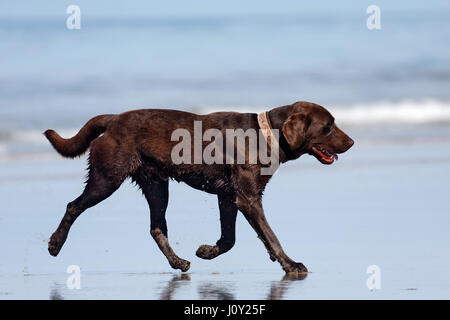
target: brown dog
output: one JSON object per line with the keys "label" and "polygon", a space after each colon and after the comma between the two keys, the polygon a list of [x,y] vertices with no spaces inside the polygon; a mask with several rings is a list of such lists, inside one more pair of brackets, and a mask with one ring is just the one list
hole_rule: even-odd
{"label": "brown dog", "polygon": [[[262,194],[271,176],[261,174],[262,163],[226,164],[192,164],[186,163],[174,164],[170,155],[177,142],[172,141],[171,136],[175,129],[183,128],[193,133],[194,121],[201,121],[203,130],[213,128],[224,132],[228,129],[258,130],[262,125],[257,114],[249,113],[221,112],[203,115],[173,110],[147,109],[126,112],[118,115],[101,115],[89,120],[77,135],[69,139],[62,139],[54,130],[48,130],[44,133],[53,146],[62,156],[69,157],[79,156],[90,147],[89,172],[87,183],[83,193],[76,199],[68,204],[66,212],[60,224],[51,237],[48,248],[51,255],[57,256],[66,239],[71,225],[82,212],[109,197],[122,183],[127,177],[131,177],[141,188],[149,204],[151,215],[151,234],[173,268],[187,271],[191,263],[178,257],[168,243],[165,215],[168,202],[168,184],[169,178],[184,182],[194,188],[218,195],[221,227],[221,237],[214,246],[201,245],[195,254],[202,259],[212,259],[232,248],[235,242],[235,226],[237,211],[241,211],[264,244],[272,260],[279,262],[286,273],[305,273],[308,269],[301,263],[296,263],[287,256],[265,218],[262,205]],[[324,108],[316,104],[305,102],[297,102],[293,104],[276,108],[264,114],[272,130],[278,129],[280,133],[279,146],[279,159],[281,163],[298,158],[304,154],[314,155],[322,164],[331,164],[337,158],[337,154],[347,151],[353,144],[353,140],[337,127],[331,114]]]}

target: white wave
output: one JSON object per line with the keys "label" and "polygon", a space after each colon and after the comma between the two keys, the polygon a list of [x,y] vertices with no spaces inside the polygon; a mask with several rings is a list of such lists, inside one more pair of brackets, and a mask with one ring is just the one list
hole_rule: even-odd
{"label": "white wave", "polygon": [[[441,101],[429,99],[423,100],[405,100],[397,102],[387,101],[381,101],[343,105],[324,105],[333,115],[339,123],[351,125],[372,125],[395,124],[423,124],[441,122],[446,122],[450,123],[450,101]],[[268,107],[235,107],[201,106],[193,112],[201,111],[201,113],[207,113],[228,110],[228,111],[257,112],[267,111]]]}
{"label": "white wave", "polygon": [[0,143],[0,157],[4,154],[8,153],[7,152],[7,150],[6,146]]}
{"label": "white wave", "polygon": [[[38,145],[49,144],[45,136],[42,132],[35,130],[30,130],[26,131],[18,131],[8,132],[2,139],[10,142],[25,143],[34,145]],[[76,134],[80,129],[63,129],[61,130],[56,130],[62,137],[66,138],[70,138]]]}
{"label": "white wave", "polygon": [[[347,106],[338,106],[334,107],[326,106],[337,120],[337,124],[354,125],[367,125],[412,124],[422,124],[442,122],[450,123],[450,102],[431,100],[415,101],[406,100],[399,102],[390,102],[386,101],[367,103],[363,103]],[[25,131],[13,131],[0,134],[0,141],[4,143],[20,143],[32,145],[50,145],[42,132],[35,130],[27,130]],[[206,113],[218,111],[229,110],[248,112],[260,112],[265,110],[265,108],[257,107],[229,107],[223,108],[215,106],[203,106],[193,110],[193,112]],[[79,130],[83,124],[80,124],[80,128],[62,129],[55,129],[63,138],[69,138],[75,135]],[[0,148],[0,152],[5,152],[5,148]]]}
{"label": "white wave", "polygon": [[419,101],[406,100],[399,102],[392,102],[384,101],[358,104],[346,107],[340,107],[328,108],[339,123],[343,123],[351,125],[362,125],[393,124],[423,124],[441,122],[450,122],[450,102],[446,102],[434,100],[427,100]]}

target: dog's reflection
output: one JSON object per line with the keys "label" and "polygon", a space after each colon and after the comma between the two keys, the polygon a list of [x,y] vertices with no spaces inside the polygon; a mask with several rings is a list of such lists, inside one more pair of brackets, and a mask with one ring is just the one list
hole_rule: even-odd
{"label": "dog's reflection", "polygon": [[[270,286],[269,292],[267,298],[269,300],[282,300],[286,292],[292,285],[294,281],[303,280],[307,277],[308,273],[303,273],[301,274],[285,274],[281,280],[272,282]],[[208,283],[199,287],[198,292],[201,299],[228,300],[234,300],[235,298],[234,294],[230,292],[229,288],[224,285],[218,285],[214,283]]]}
{"label": "dog's reflection", "polygon": [[207,283],[205,284],[204,284],[198,288],[198,292],[201,299],[220,300],[233,300],[235,299],[233,294],[229,292],[227,288],[224,287],[224,285],[219,285],[212,283]]}
{"label": "dog's reflection", "polygon": [[161,301],[162,300],[171,300],[175,293],[178,289],[179,288],[190,281],[190,275],[188,274],[182,273],[184,274],[175,274],[164,289],[160,296]]}
{"label": "dog's reflection", "polygon": [[[198,287],[199,299],[226,300],[234,300],[235,296],[230,290],[229,286],[223,283],[206,282]],[[273,281],[270,286],[269,292],[267,298],[269,300],[281,300],[295,281],[303,280],[307,277],[307,273],[303,273],[298,275],[294,275],[288,274],[284,275],[282,279],[278,281]],[[190,274],[175,274],[167,284],[160,296],[160,300],[171,300],[178,289],[190,283]],[[56,296],[60,295],[56,292]]]}
{"label": "dog's reflection", "polygon": [[284,296],[289,287],[291,286],[294,281],[303,280],[307,277],[307,273],[302,273],[300,274],[286,274],[280,281],[276,281],[272,282],[269,293],[267,299],[270,300],[279,300],[283,299]]}
{"label": "dog's reflection", "polygon": [[59,288],[55,286],[51,290],[49,298],[51,300],[64,300],[63,296],[60,293]]}

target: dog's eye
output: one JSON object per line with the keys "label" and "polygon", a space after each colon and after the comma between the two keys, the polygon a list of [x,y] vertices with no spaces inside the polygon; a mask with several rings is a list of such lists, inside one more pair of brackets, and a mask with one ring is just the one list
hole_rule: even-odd
{"label": "dog's eye", "polygon": [[322,129],[322,133],[326,135],[328,135],[331,131],[331,129],[332,127],[328,125],[326,126]]}

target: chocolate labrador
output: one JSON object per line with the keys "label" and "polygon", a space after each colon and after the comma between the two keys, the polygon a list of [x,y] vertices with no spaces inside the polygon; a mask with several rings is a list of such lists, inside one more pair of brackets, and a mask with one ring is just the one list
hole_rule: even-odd
{"label": "chocolate labrador", "polygon": [[311,155],[327,166],[337,160],[339,154],[348,150],[354,143],[335,123],[333,117],[324,107],[308,102],[297,102],[291,105],[278,107],[259,115],[252,113],[220,112],[202,115],[173,110],[147,109],[130,111],[117,115],[100,115],[89,120],[73,138],[64,139],[51,129],[44,133],[58,153],[65,157],[73,158],[82,154],[90,147],[88,179],[83,193],[68,205],[64,216],[57,229],[51,236],[48,246],[49,254],[57,256],[66,240],[70,227],[82,212],[104,200],[116,191],[128,176],[140,187],[148,202],[151,219],[151,234],[173,269],[189,270],[190,262],[178,257],[169,245],[165,215],[168,203],[168,184],[170,179],[184,182],[190,186],[217,195],[220,214],[221,236],[214,246],[201,245],[195,254],[202,259],[212,259],[230,250],[235,242],[235,226],[237,211],[241,211],[265,246],[272,261],[278,261],[286,273],[306,273],[308,268],[288,257],[266,220],[262,205],[262,194],[272,175],[261,175],[262,163],[213,163],[173,163],[173,149],[177,142],[172,139],[173,131],[182,128],[193,134],[194,123],[201,121],[202,130],[216,128],[220,133],[230,129],[266,129],[279,132],[278,157],[280,164],[298,158],[305,153]]}

